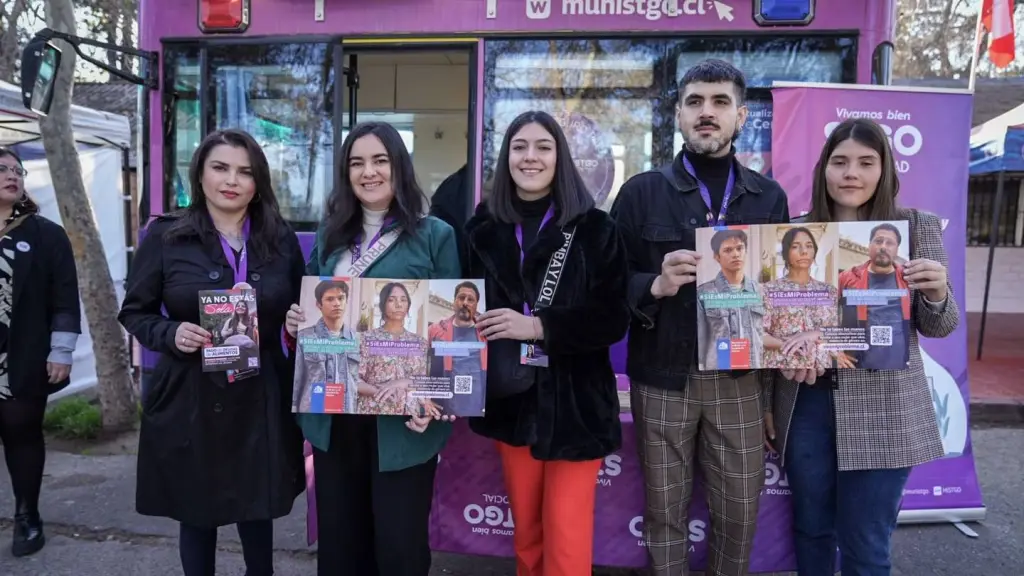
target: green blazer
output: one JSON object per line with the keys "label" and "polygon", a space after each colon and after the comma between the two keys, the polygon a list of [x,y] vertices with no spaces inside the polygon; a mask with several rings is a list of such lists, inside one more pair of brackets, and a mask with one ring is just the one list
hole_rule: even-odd
{"label": "green blazer", "polygon": [[[461,279],[461,269],[454,231],[448,224],[432,216],[425,216],[414,236],[406,231],[362,274],[364,278],[425,279]],[[381,472],[402,470],[425,462],[434,457],[441,451],[451,433],[451,423],[432,421],[423,433],[412,432],[405,426],[406,416],[377,416],[379,467]],[[347,416],[302,413],[295,415],[305,437],[311,445],[322,451],[329,450],[331,420]],[[305,274],[313,276],[331,276],[345,249],[335,249],[321,264],[319,255],[323,252],[324,230],[322,226],[318,229]]]}

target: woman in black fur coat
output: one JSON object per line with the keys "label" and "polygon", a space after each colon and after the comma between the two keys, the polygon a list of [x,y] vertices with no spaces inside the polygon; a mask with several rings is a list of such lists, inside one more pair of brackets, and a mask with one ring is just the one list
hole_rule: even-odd
{"label": "woman in black fur coat", "polygon": [[624,338],[628,328],[626,253],[611,218],[596,207],[574,165],[563,131],[549,114],[533,111],[518,116],[507,130],[497,162],[493,194],[466,225],[468,251],[466,277],[485,279],[488,310],[477,322],[489,344],[486,416],[469,422],[474,432],[497,441],[516,529],[514,539],[519,574],[591,574],[593,514],[597,474],[603,458],[621,446],[621,429],[615,376],[609,358],[609,347]]}

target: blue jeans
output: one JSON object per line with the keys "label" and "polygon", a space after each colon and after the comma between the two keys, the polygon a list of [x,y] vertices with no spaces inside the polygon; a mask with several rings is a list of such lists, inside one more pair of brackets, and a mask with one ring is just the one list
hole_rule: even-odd
{"label": "blue jeans", "polygon": [[843,576],[889,576],[891,569],[891,536],[895,528],[904,488],[911,468],[839,471],[837,463],[836,430],[831,388],[824,382],[814,386],[801,386],[786,443],[785,466],[793,496],[795,550],[799,576],[833,576],[836,571],[835,562],[837,544],[840,551]]}

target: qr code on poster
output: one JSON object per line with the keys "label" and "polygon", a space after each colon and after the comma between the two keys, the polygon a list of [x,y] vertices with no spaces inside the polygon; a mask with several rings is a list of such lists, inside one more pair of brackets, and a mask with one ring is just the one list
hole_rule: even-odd
{"label": "qr code on poster", "polygon": [[892,326],[870,326],[870,346],[892,346]]}
{"label": "qr code on poster", "polygon": [[257,357],[250,357],[248,360],[248,366],[251,367],[258,367],[259,365],[259,358]]}
{"label": "qr code on poster", "polygon": [[473,384],[472,376],[468,375],[456,375],[454,378],[454,394],[472,394]]}

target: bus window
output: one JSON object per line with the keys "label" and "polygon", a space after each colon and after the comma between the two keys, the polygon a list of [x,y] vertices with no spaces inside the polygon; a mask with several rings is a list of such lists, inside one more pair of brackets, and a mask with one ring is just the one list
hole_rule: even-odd
{"label": "bus window", "polygon": [[855,82],[855,41],[850,37],[785,39],[711,39],[681,41],[675,51],[675,77],[677,82],[689,68],[707,58],[718,58],[728,60],[744,72],[749,89],[769,89],[774,81],[793,81],[827,83]]}
{"label": "bus window", "polygon": [[737,158],[749,167],[770,175],[771,103],[769,88],[774,80],[848,83],[856,80],[856,41],[853,37],[825,36],[793,38],[692,38],[682,39],[638,38],[630,39],[488,40],[485,44],[484,126],[484,182],[490,178],[505,129],[514,117],[527,109],[541,109],[553,114],[561,123],[574,154],[574,160],[600,208],[609,210],[622,184],[633,175],[667,163],[682,149],[682,138],[674,124],[678,81],[688,68],[702,59],[716,57],[731,61],[747,74],[749,118],[737,141]]}
{"label": "bus window", "polygon": [[489,179],[506,126],[524,110],[539,109],[552,113],[561,124],[573,150],[576,164],[600,208],[609,209],[623,180],[641,171],[651,162],[652,151],[644,145],[658,125],[669,123],[665,130],[671,131],[671,114],[666,117],[660,103],[664,87],[664,42],[643,40],[568,40],[486,41],[485,67],[484,178]]}
{"label": "bus window", "polygon": [[210,83],[215,95],[215,120],[210,124],[214,129],[239,128],[251,133],[262,147],[270,165],[271,177],[282,214],[297,230],[313,230],[320,220],[324,201],[333,184],[333,115],[327,98],[333,92],[332,47],[327,43],[284,43],[255,45],[222,45],[208,48]]}
{"label": "bus window", "polygon": [[164,86],[174,86],[174,96],[165,95],[165,105],[171,109],[164,116],[164,121],[174,125],[165,130],[164,134],[174,134],[173,145],[165,145],[165,184],[168,193],[164,197],[168,199],[168,205],[171,210],[187,206],[190,200],[189,169],[192,156],[202,139],[202,121],[200,113],[199,91],[200,81],[200,57],[198,48],[190,47],[170,47],[165,52],[164,77]]}

